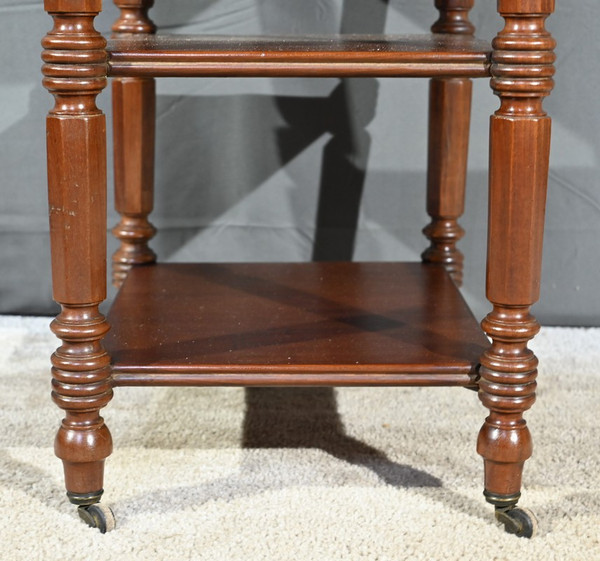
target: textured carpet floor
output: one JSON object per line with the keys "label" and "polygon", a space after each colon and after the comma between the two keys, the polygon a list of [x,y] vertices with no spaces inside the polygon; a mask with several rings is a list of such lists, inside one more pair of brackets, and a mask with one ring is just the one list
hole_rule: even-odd
{"label": "textured carpet floor", "polygon": [[82,525],[64,495],[60,462],[53,456],[52,441],[62,413],[49,400],[48,356],[56,345],[45,318],[0,317],[0,557],[5,561],[98,559],[115,560],[320,560],[600,560],[600,329],[545,328],[532,345],[541,359],[538,401],[527,416],[535,442],[534,456],[526,465],[522,503],[536,513],[541,529],[532,541],[506,535],[493,520],[492,510],[482,498],[482,464],[475,451],[475,439],[485,413],[475,393],[460,389],[324,389],[284,390],[120,388],[104,414],[115,440],[115,451],[107,462],[105,502],[114,508],[118,527],[105,536]]}

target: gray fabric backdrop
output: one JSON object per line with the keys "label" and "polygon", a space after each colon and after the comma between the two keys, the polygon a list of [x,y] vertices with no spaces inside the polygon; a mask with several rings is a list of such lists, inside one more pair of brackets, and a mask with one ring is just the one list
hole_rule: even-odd
{"label": "gray fabric backdrop", "polygon": [[[355,260],[417,260],[426,243],[420,231],[424,227],[427,80],[200,79],[159,81],[155,225],[161,230],[153,244],[161,260],[308,260],[312,258],[344,258],[353,252]],[[544,105],[554,120],[542,297],[534,312],[544,324],[599,325],[600,236],[600,106],[597,95],[600,44],[596,37],[600,11],[598,0],[559,0],[549,27],[558,41],[556,89]],[[0,313],[51,313],[55,308],[51,300],[45,174],[44,117],[52,101],[40,84],[40,40],[52,23],[39,1],[0,0],[0,101],[0,193]],[[411,33],[427,30],[436,16],[432,0],[390,0],[388,8],[383,0],[172,0],[157,0],[152,13],[157,24],[173,32],[227,34],[369,32]],[[487,186],[487,120],[498,104],[485,80],[475,81],[466,214],[461,222],[468,234],[460,245],[466,256],[464,293],[479,318],[489,310],[484,295]],[[482,37],[491,37],[502,25],[493,0],[479,0],[471,18]],[[117,12],[108,0],[96,26],[107,31]],[[99,100],[110,121],[110,96],[107,91]],[[341,212],[327,213],[331,198],[341,202]],[[356,232],[351,214],[361,198]],[[316,228],[318,201],[322,201],[321,227]],[[114,212],[109,213],[109,226],[117,222]]]}

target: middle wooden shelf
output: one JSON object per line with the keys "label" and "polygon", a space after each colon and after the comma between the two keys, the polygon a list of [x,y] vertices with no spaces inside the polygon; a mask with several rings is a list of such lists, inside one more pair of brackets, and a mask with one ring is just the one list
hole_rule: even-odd
{"label": "middle wooden shelf", "polygon": [[255,37],[118,34],[108,42],[109,76],[201,77],[214,76],[282,76],[327,77],[360,76],[389,77],[482,77],[489,76],[490,56],[491,48],[489,43],[469,36],[441,34],[407,35],[355,35]]}

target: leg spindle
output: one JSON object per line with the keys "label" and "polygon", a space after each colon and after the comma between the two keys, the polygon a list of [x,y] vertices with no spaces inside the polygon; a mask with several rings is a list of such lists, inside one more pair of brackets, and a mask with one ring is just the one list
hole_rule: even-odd
{"label": "leg spindle", "polygon": [[[464,204],[472,90],[471,80],[459,78],[435,78],[430,81],[429,106],[428,172],[427,187],[427,211],[432,220],[423,230],[431,245],[422,255],[423,262],[444,265],[455,282],[460,286],[463,275],[463,256],[456,244],[464,236],[464,231],[457,221],[464,211]],[[432,27],[432,32],[457,35],[472,35],[475,29],[468,19],[468,13],[473,5],[473,0],[436,0],[435,4],[440,12],[440,17]]]}
{"label": "leg spindle", "polygon": [[104,116],[94,101],[106,84],[106,41],[94,28],[93,21],[101,8],[101,0],[45,0],[45,8],[54,19],[54,27],[44,39],[44,85],[55,97],[55,106],[50,110],[47,121],[48,184],[54,299],[61,304],[62,311],[52,324],[52,330],[63,342],[52,357],[53,399],[66,413],[55,441],[56,455],[63,460],[67,493],[72,502],[84,508],[97,503],[102,495],[104,462],[112,450],[111,436],[99,412],[112,398],[110,358],[102,346],[102,339],[110,328],[97,307],[106,298],[106,129]]}
{"label": "leg spindle", "polygon": [[[147,244],[157,231],[147,219],[153,208],[155,133],[155,109],[156,103],[155,82],[154,78],[119,78],[112,81],[114,157],[115,197],[115,206],[121,217],[120,223],[113,228],[112,233],[120,241],[120,246],[113,256],[113,284],[119,288],[133,266],[155,263],[157,257]],[[155,26],[148,16],[154,0],[115,0],[115,4],[120,8],[120,16],[113,26],[114,34],[150,34],[155,32]]]}
{"label": "leg spindle", "polygon": [[532,442],[523,414],[534,403],[538,360],[526,345],[540,328],[528,310],[539,297],[543,232],[550,142],[550,120],[542,108],[543,98],[549,94],[553,85],[554,41],[545,28],[545,19],[553,10],[553,0],[498,0],[499,11],[506,21],[506,25],[493,42],[492,69],[492,86],[502,105],[491,118],[489,231],[488,245],[487,296],[495,308],[481,324],[493,343],[481,358],[480,400],[491,411],[479,435],[478,450],[485,460],[485,497],[495,506],[498,519],[504,523],[507,531],[530,537],[534,525],[523,522],[530,516],[522,509],[515,509],[520,495],[523,464],[532,454]]}

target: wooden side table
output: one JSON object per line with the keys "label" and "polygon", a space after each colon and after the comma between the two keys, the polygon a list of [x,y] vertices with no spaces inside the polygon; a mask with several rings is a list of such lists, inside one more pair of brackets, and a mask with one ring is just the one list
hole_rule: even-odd
{"label": "wooden side table", "polygon": [[[526,344],[540,329],[529,309],[538,297],[551,123],[541,104],[553,87],[554,41],[544,26],[555,0],[497,0],[498,11],[507,23],[491,44],[474,39],[468,13],[474,0],[434,0],[440,16],[428,36],[237,37],[159,36],[147,13],[154,0],[114,0],[122,12],[109,42],[94,29],[94,18],[101,10],[101,0],[44,0],[55,27],[43,38],[44,84],[56,99],[47,119],[49,197],[54,297],[62,308],[51,329],[63,342],[52,357],[53,399],[66,412],[54,448],[64,463],[67,494],[87,522],[106,532],[114,523],[110,510],[99,504],[102,493],[104,460],[112,451],[111,435],[98,412],[110,401],[115,387],[130,385],[223,386],[453,385],[476,389],[489,412],[477,441],[485,466],[485,496],[508,531],[531,537],[536,521],[528,511],[517,507],[524,461],[532,454],[531,436],[522,415],[535,401],[537,360]],[[421,263],[159,264],[147,243],[155,233],[147,218],[152,209],[154,134],[155,77],[197,76],[427,77],[431,79],[428,190],[429,226],[424,230],[431,243]],[[457,222],[463,206],[472,77],[491,77],[491,87],[501,101],[490,127],[490,187],[487,295],[494,308],[479,328],[459,293],[462,257],[455,244],[463,234]],[[116,206],[123,219],[113,231],[122,244],[114,259],[114,283],[122,287],[107,320],[97,309],[106,296],[106,120],[94,101],[106,86],[108,77],[113,77]]]}

